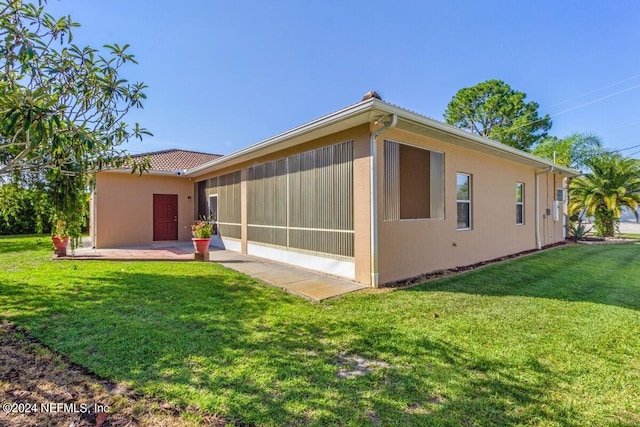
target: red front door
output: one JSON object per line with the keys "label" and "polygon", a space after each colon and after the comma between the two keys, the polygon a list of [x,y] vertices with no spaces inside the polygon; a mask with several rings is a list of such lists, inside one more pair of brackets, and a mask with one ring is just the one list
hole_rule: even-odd
{"label": "red front door", "polygon": [[178,195],[158,194],[153,194],[153,241],[178,240]]}

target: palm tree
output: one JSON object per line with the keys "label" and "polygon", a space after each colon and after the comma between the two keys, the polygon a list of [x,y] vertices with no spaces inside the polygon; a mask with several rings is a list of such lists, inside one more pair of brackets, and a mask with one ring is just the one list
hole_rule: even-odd
{"label": "palm tree", "polygon": [[568,208],[570,215],[583,211],[586,215],[595,217],[595,224],[596,234],[605,237],[610,237],[614,235],[616,226],[619,221],[622,207],[627,207],[637,214],[636,210],[640,202],[640,163],[636,160],[624,157],[618,154],[607,153],[588,159],[585,163],[591,171],[572,180],[569,187],[570,199]]}
{"label": "palm tree", "polygon": [[561,165],[576,169],[583,169],[590,158],[598,156],[605,152],[601,138],[594,134],[586,133],[574,133],[566,137],[560,139],[554,136],[546,138],[536,145],[532,152],[535,155],[555,162]]}

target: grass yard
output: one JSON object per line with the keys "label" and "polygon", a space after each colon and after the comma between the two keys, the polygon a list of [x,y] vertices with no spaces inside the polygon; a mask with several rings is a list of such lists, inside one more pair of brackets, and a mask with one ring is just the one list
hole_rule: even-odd
{"label": "grass yard", "polygon": [[0,318],[13,322],[44,343],[101,376],[127,384],[141,393],[207,413],[220,414],[233,423],[264,426],[303,425],[464,426],[511,425],[560,426],[604,425],[640,426],[640,245],[571,245],[408,289],[382,293],[358,293],[320,304],[312,303],[210,263],[72,261],[50,262],[50,242],[39,244],[37,238],[0,238]]}

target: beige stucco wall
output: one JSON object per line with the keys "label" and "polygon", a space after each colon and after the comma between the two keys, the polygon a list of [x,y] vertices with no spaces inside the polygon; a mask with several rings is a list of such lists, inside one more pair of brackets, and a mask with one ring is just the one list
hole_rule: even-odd
{"label": "beige stucco wall", "polygon": [[[379,198],[379,271],[381,284],[399,280],[442,269],[468,265],[531,249],[536,248],[535,217],[535,169],[507,160],[468,150],[396,129],[392,129],[378,138],[378,153],[382,152],[383,139],[389,139],[445,153],[445,219],[384,221],[383,204],[383,173],[378,174]],[[546,215],[546,207],[552,208],[556,182],[560,188],[563,178],[545,174],[540,176],[542,202],[541,207],[541,235],[543,245],[563,240],[562,220],[555,222],[552,215]],[[456,176],[458,172],[472,175],[472,230],[458,231],[456,213]],[[525,184],[525,225],[515,225],[515,186],[517,181]],[[381,154],[378,160],[379,171],[383,171],[384,160]]]}
{"label": "beige stucco wall", "polygon": [[94,216],[91,221],[95,228],[92,233],[94,247],[101,248],[125,246],[145,245],[153,242],[153,194],[178,194],[178,240],[190,240],[191,236],[190,228],[194,218],[194,192],[193,181],[189,178],[174,176],[159,176],[144,174],[140,177],[136,174],[113,172],[101,172],[96,175],[96,184],[93,200],[92,212]]}
{"label": "beige stucco wall", "polygon": [[369,152],[370,150],[369,131],[367,128],[365,133],[360,134],[358,138],[354,140],[354,163],[353,167],[354,181],[354,240],[355,276],[356,281],[367,285],[371,285],[371,214],[370,175],[370,159]]}
{"label": "beige stucco wall", "polygon": [[[556,190],[565,187],[565,179],[561,176],[554,173],[544,174],[539,176],[540,192],[540,198],[541,202],[540,209],[540,233],[541,243],[543,246],[552,244],[564,240],[565,236],[565,227],[566,221],[562,212],[563,206],[561,206],[557,221],[554,220],[554,213],[555,206],[554,202]],[[565,190],[565,198],[566,196],[566,188]],[[546,212],[549,208],[549,213]]]}

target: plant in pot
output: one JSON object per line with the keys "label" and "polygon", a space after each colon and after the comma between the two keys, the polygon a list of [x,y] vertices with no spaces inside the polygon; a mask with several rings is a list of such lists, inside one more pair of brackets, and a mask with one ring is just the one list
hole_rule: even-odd
{"label": "plant in pot", "polygon": [[61,256],[66,256],[66,253],[69,242],[69,236],[66,222],[62,219],[58,219],[54,221],[52,228],[52,240],[54,247],[55,254],[60,257]]}
{"label": "plant in pot", "polygon": [[213,231],[213,223],[207,220],[203,219],[204,220],[196,221],[192,226],[192,240],[196,253],[203,254],[208,252],[211,238]]}
{"label": "plant in pot", "polygon": [[[46,199],[49,208],[52,232],[52,236],[59,238],[63,243],[66,239],[72,252],[82,244],[82,230],[85,225],[88,214],[89,199],[88,186],[89,181],[86,175],[78,165],[60,158],[60,166],[49,171],[46,176],[46,186],[47,190]],[[55,251],[58,256],[62,256],[67,253]]]}

